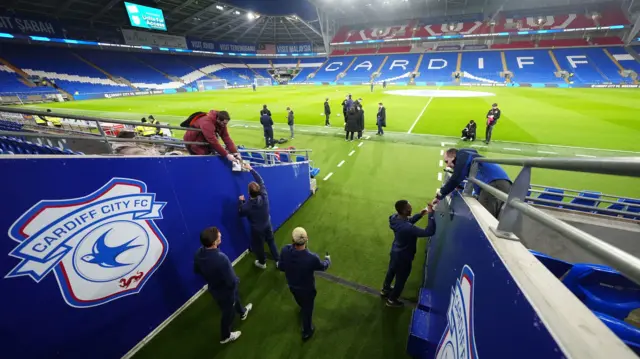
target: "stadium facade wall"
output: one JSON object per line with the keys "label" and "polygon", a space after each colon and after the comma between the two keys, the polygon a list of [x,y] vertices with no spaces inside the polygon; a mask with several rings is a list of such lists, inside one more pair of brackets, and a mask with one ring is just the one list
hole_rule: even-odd
{"label": "stadium facade wall", "polygon": [[[72,158],[1,158],[0,166],[13,176],[2,176],[0,190],[4,212],[0,219],[0,230],[7,234],[0,243],[0,271],[3,277],[0,281],[0,316],[4,358],[118,358],[126,353],[202,288],[205,283],[193,273],[193,256],[199,246],[199,232],[208,226],[217,226],[222,232],[222,250],[233,261],[248,248],[250,238],[246,222],[237,215],[237,200],[252,179],[249,173],[233,173],[219,157],[178,157],[114,158],[79,156]],[[272,222],[276,230],[310,197],[308,162],[258,168],[270,193]],[[39,344],[33,345],[34,336]]]}

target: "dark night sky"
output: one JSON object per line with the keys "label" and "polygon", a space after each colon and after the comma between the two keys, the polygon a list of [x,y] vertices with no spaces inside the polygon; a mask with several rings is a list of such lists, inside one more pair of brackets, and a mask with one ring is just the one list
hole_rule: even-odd
{"label": "dark night sky", "polygon": [[223,2],[226,2],[248,10],[252,10],[267,15],[285,15],[294,13],[308,20],[316,18],[315,9],[307,0],[226,0]]}

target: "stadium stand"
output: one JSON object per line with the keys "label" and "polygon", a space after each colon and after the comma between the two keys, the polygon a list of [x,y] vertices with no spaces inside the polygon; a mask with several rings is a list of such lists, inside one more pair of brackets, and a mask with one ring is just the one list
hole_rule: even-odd
{"label": "stadium stand", "polygon": [[496,51],[487,51],[485,52],[463,52],[462,54],[460,71],[471,74],[472,76],[489,81],[502,82],[505,80],[499,75],[503,70],[500,52]]}
{"label": "stadium stand", "polygon": [[377,50],[376,48],[353,48],[348,51],[347,51],[346,55],[361,55],[374,54],[378,51]]}
{"label": "stadium stand", "polygon": [[596,37],[591,40],[592,44],[597,45],[622,45],[625,43],[618,37]]}
{"label": "stadium stand", "polygon": [[541,39],[538,43],[538,47],[569,47],[584,46],[588,46],[589,44],[586,39]]}
{"label": "stadium stand", "polygon": [[384,56],[358,56],[353,63],[345,73],[345,76],[337,82],[344,82],[363,83],[370,82],[372,76],[381,66],[385,58]]}
{"label": "stadium stand", "polygon": [[411,51],[412,47],[413,46],[399,46],[397,47],[383,47],[379,48],[377,53],[380,54],[386,54],[403,53],[407,53]]}
{"label": "stadium stand", "polygon": [[428,53],[424,54],[422,61],[418,70],[419,74],[416,78],[416,83],[424,81],[429,82],[452,82],[452,74],[455,70],[457,61],[458,53],[442,53]]}
{"label": "stadium stand", "polygon": [[535,42],[531,41],[512,41],[514,42],[506,43],[499,43],[491,45],[492,50],[493,49],[516,49],[531,48],[535,48]]}
{"label": "stadium stand", "polygon": [[[557,49],[553,51],[555,53],[559,63],[562,68],[574,74],[572,79],[573,83],[592,84],[610,83],[621,78],[620,76],[611,72],[607,62],[612,63],[600,49],[596,48],[572,48],[570,49]],[[595,62],[604,58],[605,61]]]}
{"label": "stadium stand", "polygon": [[389,55],[384,65],[381,70],[381,74],[378,81],[395,79],[399,77],[405,76],[407,81],[411,73],[414,72],[422,55],[416,54],[408,54],[404,55]]}
{"label": "stadium stand", "polygon": [[555,72],[560,71],[556,67],[548,50],[514,50],[510,51],[505,51],[505,56],[508,70],[514,74],[513,82],[534,83],[547,83],[551,84],[566,83],[563,79],[555,76]]}

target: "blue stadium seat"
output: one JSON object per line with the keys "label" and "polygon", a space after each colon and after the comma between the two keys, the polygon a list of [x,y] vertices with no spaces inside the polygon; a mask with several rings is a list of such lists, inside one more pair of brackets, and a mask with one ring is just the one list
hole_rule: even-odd
{"label": "blue stadium seat", "polygon": [[596,213],[596,209],[601,202],[597,200],[601,198],[601,192],[592,192],[584,191],[579,193],[578,198],[573,198],[570,203],[572,204],[576,204],[585,206],[594,207],[594,210],[589,210],[581,208],[573,207],[569,206],[570,208],[575,210]]}
{"label": "blue stadium seat", "polygon": [[589,264],[574,264],[570,271],[566,274],[562,280],[566,287],[570,290],[589,308],[594,311],[600,312],[621,320],[624,320],[632,310],[640,308],[640,286],[628,279],[617,271],[609,267],[603,265]]}
{"label": "blue stadium seat", "polygon": [[311,178],[315,178],[320,172],[320,169],[318,168],[310,168],[310,174]]}
{"label": "blue stadium seat", "polygon": [[594,311],[594,314],[615,334],[631,349],[638,355],[640,355],[640,329],[636,328],[636,327],[629,324],[622,320],[609,316],[605,314]]}
{"label": "blue stadium seat", "polygon": [[640,220],[640,200],[623,198],[622,201],[628,205],[627,210],[627,211],[638,214],[637,216],[631,215],[626,215],[623,217],[633,219]]}
{"label": "blue stadium seat", "polygon": [[280,161],[283,162],[291,162],[291,159],[289,154],[287,153],[280,153]]}
{"label": "blue stadium seat", "polygon": [[260,164],[264,164],[266,163],[265,159],[261,153],[254,152],[250,152],[251,162],[252,162]]}
{"label": "blue stadium seat", "polygon": [[566,274],[573,266],[573,264],[564,261],[547,255],[543,253],[532,250],[529,251],[552,273],[558,278],[560,278]]}
{"label": "blue stadium seat", "polygon": [[[545,188],[543,193],[540,193],[537,199],[540,199],[556,201],[562,202],[564,198],[564,190],[553,188]],[[563,208],[563,206],[559,204],[555,204],[536,201],[535,198],[532,202],[540,205],[556,207]]]}

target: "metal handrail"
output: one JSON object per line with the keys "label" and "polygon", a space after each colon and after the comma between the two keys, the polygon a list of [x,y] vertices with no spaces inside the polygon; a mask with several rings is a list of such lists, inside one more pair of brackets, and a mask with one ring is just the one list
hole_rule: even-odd
{"label": "metal handrail", "polygon": [[499,159],[482,157],[474,159],[474,162],[522,166],[569,171],[615,175],[640,177],[640,157],[609,157],[605,159],[579,158],[498,158]]}
{"label": "metal handrail", "polygon": [[[90,136],[70,135],[48,134],[47,133],[31,132],[5,131],[0,130],[0,136],[19,137],[34,137],[45,138],[68,139],[82,139],[93,140],[103,142],[107,140],[92,133]],[[204,142],[180,141],[174,140],[160,140],[150,139],[128,138],[120,138],[115,137],[109,138],[108,142],[129,142],[146,143],[169,144],[183,144],[204,145],[208,145],[208,143]]]}
{"label": "metal handrail", "polygon": [[640,260],[632,255],[560,220],[528,204],[517,198],[512,198],[510,201],[507,194],[471,176],[468,180],[493,196],[502,201],[508,206],[536,221],[556,231],[594,255],[618,270],[630,279],[639,284],[640,284]]}

